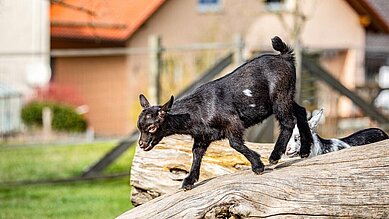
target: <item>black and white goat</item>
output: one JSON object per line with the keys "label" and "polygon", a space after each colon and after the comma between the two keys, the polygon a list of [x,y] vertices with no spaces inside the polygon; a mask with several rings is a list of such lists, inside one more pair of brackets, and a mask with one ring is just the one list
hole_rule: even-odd
{"label": "black and white goat", "polygon": [[[312,135],[314,144],[312,145],[311,150],[310,157],[311,157],[331,152],[340,150],[354,146],[358,146],[376,142],[384,140],[389,139],[388,135],[382,130],[377,128],[370,128],[361,130],[354,133],[346,137],[338,139],[334,138],[329,139],[325,139],[319,136],[316,132],[316,128],[318,124],[323,113],[323,108],[318,113],[313,116],[308,122]],[[289,141],[287,146],[286,155],[290,157],[298,156],[301,147],[300,134],[297,126],[295,126],[292,136]]]}
{"label": "black and white goat", "polygon": [[245,146],[243,138],[245,129],[261,122],[273,113],[279,122],[281,131],[272,153],[269,159],[272,164],[277,163],[286,150],[286,146],[297,120],[297,125],[304,135],[302,135],[300,153],[304,157],[308,157],[312,139],[307,121],[305,109],[294,102],[295,84],[296,76],[295,71],[293,50],[288,47],[279,37],[273,37],[272,42],[273,48],[281,53],[277,55],[267,54],[253,59],[242,65],[226,76],[202,85],[196,89],[190,94],[175,101],[173,95],[168,102],[161,106],[151,106],[144,95],[140,95],[140,103],[143,109],[138,119],[138,128],[140,132],[139,146],[146,151],[150,150],[166,136],[174,134],[183,134],[190,135],[194,138],[192,166],[188,176],[183,181],[182,188],[190,189],[199,177],[201,160],[211,142],[227,138],[231,147],[245,156],[250,162],[254,173],[259,174],[264,171],[264,166],[260,159],[260,155],[252,150]]}

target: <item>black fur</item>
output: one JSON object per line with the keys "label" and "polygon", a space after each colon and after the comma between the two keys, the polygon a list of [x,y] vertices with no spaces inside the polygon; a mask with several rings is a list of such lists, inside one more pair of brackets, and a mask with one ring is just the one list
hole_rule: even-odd
{"label": "black fur", "polygon": [[389,137],[383,130],[376,128],[367,128],[369,129],[364,129],[356,132],[346,137],[338,139],[325,139],[320,136],[317,133],[316,135],[321,144],[319,150],[316,150],[320,153],[316,155],[322,154],[325,154],[333,151],[337,151],[340,150],[354,146],[360,146],[385,140],[389,139]]}
{"label": "black fur", "polygon": [[199,178],[201,159],[212,141],[228,138],[231,147],[241,153],[250,161],[253,171],[258,174],[264,171],[264,166],[260,159],[260,155],[244,145],[243,137],[245,129],[261,122],[273,113],[279,122],[281,131],[269,160],[272,164],[277,162],[285,151],[287,143],[291,135],[297,119],[297,125],[301,131],[302,141],[301,153],[304,157],[309,155],[310,148],[313,141],[307,121],[305,109],[294,102],[295,84],[296,78],[293,51],[280,38],[276,37],[272,39],[274,49],[282,53],[278,55],[263,55],[253,59],[242,65],[231,73],[221,78],[202,85],[190,94],[179,99],[173,103],[173,97],[164,106],[150,106],[145,97],[141,94],[140,101],[144,109],[139,116],[138,127],[141,133],[139,144],[142,149],[151,150],[163,137],[174,134],[185,134],[190,135],[194,138],[192,167],[189,176],[185,178],[182,187],[189,190]]}
{"label": "black fur", "polygon": [[389,137],[383,130],[376,128],[367,128],[369,129],[364,129],[356,132],[346,137],[339,139],[342,141],[350,145],[351,146],[358,146],[373,143],[384,140],[389,139]]}

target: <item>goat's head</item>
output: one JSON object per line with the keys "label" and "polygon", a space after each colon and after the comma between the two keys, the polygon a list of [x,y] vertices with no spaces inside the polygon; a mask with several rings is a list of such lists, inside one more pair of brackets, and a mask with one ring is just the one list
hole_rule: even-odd
{"label": "goat's head", "polygon": [[[292,135],[288,142],[286,152],[285,154],[289,157],[291,157],[298,156],[300,151],[301,146],[300,135],[297,125],[295,125]],[[322,108],[316,113],[312,113],[314,114],[308,122],[312,135],[316,133],[316,128],[323,114],[323,108]]]}
{"label": "goat's head", "polygon": [[173,104],[174,99],[173,95],[168,102],[161,106],[150,106],[149,102],[144,95],[141,94],[139,98],[140,98],[140,104],[143,109],[139,116],[137,125],[140,132],[139,145],[143,150],[148,151],[152,149],[155,145],[159,143],[166,134],[162,129],[166,120],[167,115],[168,117],[168,112]]}

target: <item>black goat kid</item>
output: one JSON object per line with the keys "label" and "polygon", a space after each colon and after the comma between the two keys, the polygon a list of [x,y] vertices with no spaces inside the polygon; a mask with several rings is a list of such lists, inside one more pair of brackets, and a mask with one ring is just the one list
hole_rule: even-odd
{"label": "black goat kid", "polygon": [[138,127],[141,133],[139,141],[140,147],[146,151],[150,150],[166,136],[174,134],[185,134],[190,135],[194,138],[193,153],[193,163],[188,176],[184,179],[182,188],[190,190],[199,177],[201,160],[211,142],[227,138],[231,147],[245,156],[250,162],[254,173],[259,174],[264,171],[264,166],[260,159],[260,155],[252,150],[245,146],[243,138],[245,129],[261,122],[273,113],[280,124],[281,131],[269,160],[273,164],[277,163],[286,150],[286,146],[297,120],[297,125],[301,133],[302,146],[300,152],[301,157],[307,157],[310,152],[310,148],[313,141],[307,121],[305,109],[294,102],[295,84],[296,76],[295,71],[293,50],[288,47],[279,37],[273,37],[272,42],[273,48],[282,54],[276,55],[263,55],[253,59],[242,65],[231,73],[221,78],[202,85],[196,89],[190,94],[175,101],[173,97],[165,104],[161,106],[151,106],[145,96],[140,95],[140,103],[143,108],[138,120]]}

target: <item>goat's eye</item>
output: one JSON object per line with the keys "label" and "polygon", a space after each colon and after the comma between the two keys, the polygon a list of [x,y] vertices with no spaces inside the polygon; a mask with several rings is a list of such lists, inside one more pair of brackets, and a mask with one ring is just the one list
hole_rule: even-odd
{"label": "goat's eye", "polygon": [[294,141],[297,142],[299,140],[300,136],[299,135],[295,135],[297,136],[294,136]]}
{"label": "goat's eye", "polygon": [[155,133],[157,130],[157,126],[153,125],[149,127],[148,132],[151,133]]}

